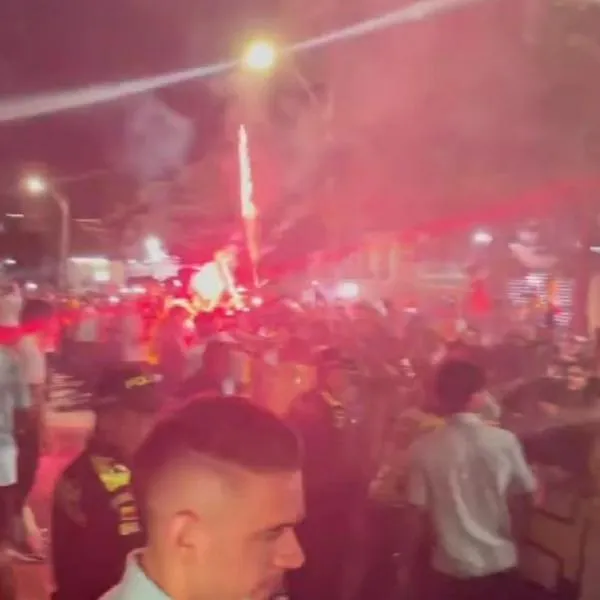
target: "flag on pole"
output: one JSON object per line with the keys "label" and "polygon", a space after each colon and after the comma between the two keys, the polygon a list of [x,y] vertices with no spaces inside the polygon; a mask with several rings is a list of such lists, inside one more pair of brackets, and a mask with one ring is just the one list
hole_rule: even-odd
{"label": "flag on pole", "polygon": [[240,125],[239,132],[238,148],[240,172],[240,183],[241,215],[244,222],[248,252],[252,263],[254,282],[258,286],[258,263],[259,257],[257,220],[258,212],[253,200],[253,184],[247,131],[244,125]]}

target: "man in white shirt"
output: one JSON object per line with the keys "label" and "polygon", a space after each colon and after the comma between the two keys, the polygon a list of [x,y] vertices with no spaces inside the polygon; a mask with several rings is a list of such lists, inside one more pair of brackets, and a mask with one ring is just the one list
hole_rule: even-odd
{"label": "man in white shirt", "polygon": [[31,561],[41,559],[39,552],[43,545],[42,534],[37,526],[33,513],[26,507],[27,499],[33,487],[39,463],[41,449],[46,439],[46,411],[48,379],[46,356],[47,341],[52,333],[54,310],[49,302],[39,299],[28,299],[25,304],[21,315],[22,335],[17,346],[24,381],[28,388],[32,402],[32,409],[36,416],[28,428],[20,427],[17,438],[19,451],[18,456],[18,495],[16,509],[27,517],[24,521],[22,530],[15,531],[15,548],[20,558]]}
{"label": "man in white shirt", "polygon": [[104,327],[100,309],[93,300],[83,300],[77,315],[77,319],[74,327],[72,356],[73,360],[74,373],[78,378],[87,383],[92,383],[96,381],[99,374],[106,362],[106,356],[103,356]]}
{"label": "man in white shirt", "polygon": [[145,330],[143,318],[135,304],[130,302],[124,302],[121,308],[120,323],[120,331],[121,355],[123,362],[130,363],[142,363],[146,361],[147,357],[147,350],[145,342]]}
{"label": "man in white shirt", "polygon": [[440,368],[436,383],[436,391],[448,417],[447,425],[423,436],[413,444],[410,453],[409,501],[429,523],[434,540],[432,561],[439,597],[461,600],[474,598],[490,600],[509,597],[508,587],[512,582],[512,572],[517,565],[517,553],[511,497],[531,498],[536,486],[534,477],[525,460],[520,443],[511,432],[486,424],[478,414],[483,396],[485,378],[480,368],[468,362],[457,360],[444,363]]}
{"label": "man in white shirt", "polygon": [[74,337],[76,342],[94,344],[98,342],[100,338],[100,315],[98,310],[93,302],[88,302],[81,307],[78,321]]}
{"label": "man in white shirt", "polygon": [[134,462],[132,474],[147,527],[148,544],[145,549],[130,556],[124,575],[118,586],[104,596],[104,600],[178,600],[196,598],[216,600],[268,600],[280,589],[285,571],[301,567],[304,557],[293,529],[304,513],[299,441],[293,432],[274,415],[251,404],[241,397],[216,397],[195,401],[172,413],[157,425],[141,447]]}
{"label": "man in white shirt", "polygon": [[16,600],[16,591],[8,552],[12,546],[12,537],[14,520],[18,513],[17,466],[17,433],[20,427],[28,426],[31,413],[31,399],[21,369],[21,363],[18,351],[18,345],[20,338],[20,330],[18,321],[21,304],[20,296],[16,289],[6,289],[0,296],[0,327],[1,331],[0,348],[0,599],[5,600]]}

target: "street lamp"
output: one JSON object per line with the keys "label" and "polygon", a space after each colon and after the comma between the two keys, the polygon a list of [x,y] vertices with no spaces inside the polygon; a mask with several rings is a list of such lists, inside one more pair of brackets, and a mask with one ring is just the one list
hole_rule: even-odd
{"label": "street lamp", "polygon": [[473,233],[472,237],[472,241],[475,245],[482,246],[486,246],[492,243],[493,237],[489,232],[482,230],[478,230]]}
{"label": "street lamp", "polygon": [[47,193],[48,189],[48,184],[46,180],[41,176],[36,174],[30,174],[24,178],[23,183],[23,187],[25,191],[29,194],[33,196],[39,196]]}
{"label": "street lamp", "polygon": [[271,70],[277,61],[277,51],[275,45],[268,41],[264,40],[258,40],[251,43],[246,49],[242,57],[242,63],[248,70],[264,72]]}
{"label": "street lamp", "polygon": [[51,196],[59,208],[61,217],[59,261],[58,284],[59,288],[66,291],[68,284],[68,262],[70,239],[70,207],[68,199],[61,193],[45,178],[38,174],[28,174],[22,181],[22,187],[25,192],[30,195],[39,197],[45,195]]}
{"label": "street lamp", "polygon": [[168,259],[168,255],[165,251],[162,243],[160,239],[155,236],[148,236],[145,240],[144,244],[147,256],[148,261],[154,263],[159,263]]}

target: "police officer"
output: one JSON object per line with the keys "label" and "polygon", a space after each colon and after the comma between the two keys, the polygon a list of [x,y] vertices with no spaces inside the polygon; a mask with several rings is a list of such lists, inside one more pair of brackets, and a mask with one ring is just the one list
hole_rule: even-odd
{"label": "police officer", "polygon": [[159,376],[144,365],[129,364],[108,369],[101,378],[89,406],[96,414],[95,428],[83,451],[67,468],[60,477],[54,492],[52,515],[52,545],[51,550],[55,584],[54,600],[96,600],[118,582],[124,567],[126,556],[130,551],[144,545],[145,537],[138,513],[128,465],[133,454],[152,426],[155,416],[163,401]]}

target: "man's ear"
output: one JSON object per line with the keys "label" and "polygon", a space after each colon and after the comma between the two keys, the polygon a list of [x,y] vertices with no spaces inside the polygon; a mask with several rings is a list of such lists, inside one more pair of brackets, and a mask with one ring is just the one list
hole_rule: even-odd
{"label": "man's ear", "polygon": [[203,554],[208,543],[208,539],[202,525],[202,520],[197,514],[192,511],[186,510],[176,512],[171,518],[168,524],[166,533],[168,540],[168,547],[178,554],[186,555],[195,554],[193,555]]}

